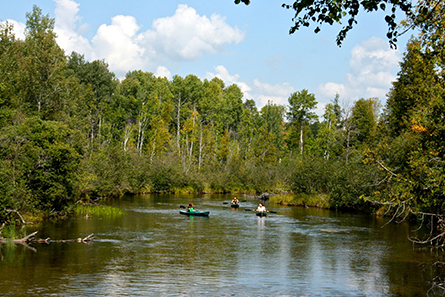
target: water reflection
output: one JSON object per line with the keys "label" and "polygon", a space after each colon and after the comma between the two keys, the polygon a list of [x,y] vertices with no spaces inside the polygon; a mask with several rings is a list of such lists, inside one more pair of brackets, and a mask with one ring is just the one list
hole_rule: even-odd
{"label": "water reflection", "polygon": [[[388,226],[382,229],[384,221],[363,216],[314,209],[282,207],[277,214],[271,214],[266,217],[258,217],[252,211],[238,211],[222,204],[227,197],[134,196],[111,201],[112,205],[120,207],[126,211],[126,215],[119,218],[93,217],[89,218],[79,217],[54,223],[47,222],[39,231],[41,238],[51,237],[55,239],[83,237],[92,233],[97,236],[91,245],[81,243],[36,245],[36,254],[21,246],[7,247],[3,245],[0,249],[0,295],[13,296],[33,294],[69,296],[115,296],[120,295],[143,296],[179,295],[246,296],[386,296],[390,295],[403,296],[424,295],[428,287],[429,276],[419,272],[418,263],[430,260],[429,255],[416,253],[406,239],[410,231],[409,226]],[[210,210],[210,218],[179,215],[179,206],[190,201],[203,210]],[[247,202],[242,205],[246,208],[253,208],[256,204]]]}

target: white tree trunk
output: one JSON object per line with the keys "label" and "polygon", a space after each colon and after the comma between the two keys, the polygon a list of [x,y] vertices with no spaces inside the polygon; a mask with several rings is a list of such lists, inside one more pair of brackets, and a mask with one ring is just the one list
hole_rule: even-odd
{"label": "white tree trunk", "polygon": [[300,152],[302,156],[303,154],[303,123],[305,122],[301,121],[300,137]]}
{"label": "white tree trunk", "polygon": [[179,93],[178,98],[177,115],[177,146],[179,150],[180,144],[180,114],[181,100],[181,96]]}

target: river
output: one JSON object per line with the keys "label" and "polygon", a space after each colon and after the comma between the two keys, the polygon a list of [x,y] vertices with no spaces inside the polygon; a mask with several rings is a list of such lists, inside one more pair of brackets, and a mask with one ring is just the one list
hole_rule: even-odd
{"label": "river", "polygon": [[[140,195],[111,200],[106,203],[124,209],[125,215],[115,218],[96,216],[79,216],[29,227],[27,233],[38,231],[37,238],[66,239],[82,238],[94,232],[95,237],[91,243],[70,242],[66,243],[33,244],[34,250],[19,244],[4,244],[0,246],[0,296],[426,296],[434,276],[430,265],[421,265],[437,261],[433,253],[417,250],[407,238],[416,234],[408,223],[387,224],[387,219],[364,215],[309,208],[266,205],[267,209],[278,211],[264,218],[256,217],[253,212],[244,209],[256,207],[255,201],[241,202],[238,210],[231,209],[227,203],[232,197],[221,195]],[[196,209],[210,211],[210,217],[187,217],[179,214],[180,206],[192,201]]]}

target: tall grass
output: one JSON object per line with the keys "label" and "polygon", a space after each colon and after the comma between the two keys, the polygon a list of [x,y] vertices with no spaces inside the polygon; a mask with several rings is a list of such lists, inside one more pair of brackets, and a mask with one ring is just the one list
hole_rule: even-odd
{"label": "tall grass", "polygon": [[22,238],[26,236],[26,229],[22,227],[20,231],[17,225],[11,224],[12,225],[8,225],[2,230],[1,231],[0,237],[2,237],[12,241],[12,240]]}
{"label": "tall grass", "polygon": [[98,205],[100,206],[82,205],[79,204],[74,207],[74,213],[77,215],[88,215],[115,217],[121,216],[125,213],[122,209],[114,207],[108,206],[104,206]]}
{"label": "tall grass", "polygon": [[14,239],[18,238],[18,233],[15,225],[8,225],[3,229],[1,233],[1,237],[3,237],[9,239]]}
{"label": "tall grass", "polygon": [[292,194],[280,195],[274,195],[270,197],[270,202],[280,204],[292,206],[305,206],[323,208],[328,209],[331,207],[330,202],[329,195],[321,194],[315,194],[311,195],[302,193],[297,195]]}

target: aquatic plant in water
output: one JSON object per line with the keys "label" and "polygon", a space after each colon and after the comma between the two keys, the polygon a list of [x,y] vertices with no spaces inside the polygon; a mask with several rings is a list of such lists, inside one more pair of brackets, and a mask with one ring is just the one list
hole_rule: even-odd
{"label": "aquatic plant in water", "polygon": [[87,215],[105,216],[114,217],[121,216],[125,213],[122,209],[110,206],[97,205],[91,206],[93,205],[76,205],[74,209],[74,213],[77,215]]}

